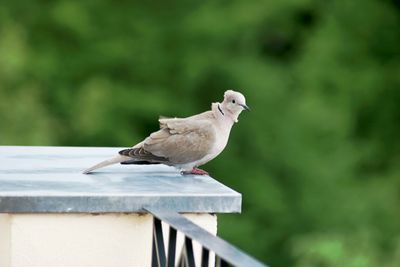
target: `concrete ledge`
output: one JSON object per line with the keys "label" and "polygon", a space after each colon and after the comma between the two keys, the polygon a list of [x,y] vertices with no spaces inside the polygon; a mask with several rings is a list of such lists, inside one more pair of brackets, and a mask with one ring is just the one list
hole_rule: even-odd
{"label": "concrete ledge", "polygon": [[115,213],[122,212],[127,213],[144,212],[143,207],[151,207],[173,210],[179,212],[202,213],[233,213],[241,211],[241,195],[208,176],[182,176],[175,168],[162,165],[143,166],[139,165],[116,165],[104,168],[90,175],[81,174],[82,170],[98,162],[115,155],[121,148],[44,147],[0,146],[0,201],[0,213]]}

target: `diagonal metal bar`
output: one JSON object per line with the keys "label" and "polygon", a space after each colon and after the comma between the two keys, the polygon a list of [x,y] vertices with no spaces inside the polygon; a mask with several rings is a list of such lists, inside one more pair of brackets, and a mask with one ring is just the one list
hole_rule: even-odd
{"label": "diagonal metal bar", "polygon": [[149,207],[145,207],[145,209],[156,217],[178,230],[191,239],[199,243],[208,250],[213,252],[229,264],[235,266],[242,267],[246,267],[250,266],[255,267],[265,267],[267,266],[220,238],[213,235],[176,212],[174,211],[170,211]]}
{"label": "diagonal metal bar", "polygon": [[209,265],[209,250],[204,247],[202,249],[201,263],[201,267],[208,267]]}
{"label": "diagonal metal bar", "polygon": [[166,266],[166,258],[164,244],[162,228],[161,220],[157,218],[154,218],[153,235],[153,242],[152,263],[152,267],[162,267]]}
{"label": "diagonal metal bar", "polygon": [[168,249],[167,266],[170,267],[174,267],[175,265],[176,244],[177,238],[177,230],[172,227],[170,227],[169,230],[169,234]]}

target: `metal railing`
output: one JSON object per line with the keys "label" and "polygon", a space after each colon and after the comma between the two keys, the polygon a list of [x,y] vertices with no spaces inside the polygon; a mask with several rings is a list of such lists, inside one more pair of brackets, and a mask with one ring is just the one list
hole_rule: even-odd
{"label": "metal railing", "polygon": [[[177,236],[177,232],[184,234],[184,244],[178,259],[178,267],[195,267],[195,260],[193,246],[193,240],[202,245],[201,262],[200,267],[209,267],[211,251],[215,254],[215,267],[231,266],[244,267],[267,267],[267,266],[220,238],[210,233],[176,212],[172,211],[168,211],[150,208],[145,209],[154,216],[153,238],[152,259],[152,267],[174,267],[176,260]],[[169,235],[167,248],[165,248],[164,242],[162,221],[169,225]]]}

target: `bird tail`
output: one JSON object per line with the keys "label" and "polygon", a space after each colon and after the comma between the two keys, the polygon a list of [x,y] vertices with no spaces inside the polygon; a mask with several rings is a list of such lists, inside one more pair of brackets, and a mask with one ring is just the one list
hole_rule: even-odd
{"label": "bird tail", "polygon": [[121,155],[118,155],[112,158],[101,162],[83,171],[83,174],[87,174],[93,171],[94,170],[107,166],[118,163],[120,163],[129,159],[129,157]]}

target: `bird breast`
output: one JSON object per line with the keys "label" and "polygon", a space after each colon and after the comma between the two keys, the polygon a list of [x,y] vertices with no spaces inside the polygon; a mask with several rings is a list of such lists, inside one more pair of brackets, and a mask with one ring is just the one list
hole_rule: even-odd
{"label": "bird breast", "polygon": [[226,146],[228,142],[231,127],[226,127],[215,126],[217,127],[221,127],[215,129],[216,133],[216,139],[214,144],[207,155],[198,161],[196,162],[196,166],[199,166],[204,164],[218,156],[224,149]]}

